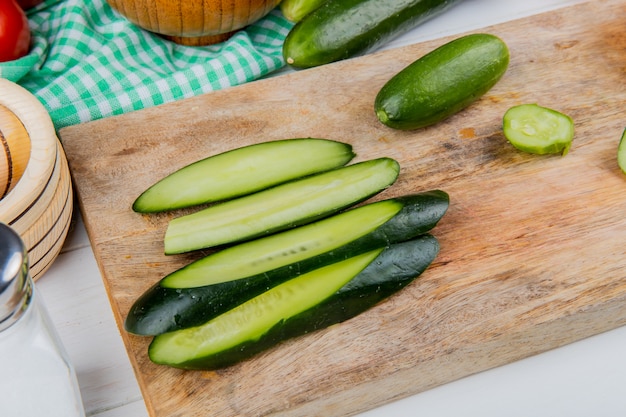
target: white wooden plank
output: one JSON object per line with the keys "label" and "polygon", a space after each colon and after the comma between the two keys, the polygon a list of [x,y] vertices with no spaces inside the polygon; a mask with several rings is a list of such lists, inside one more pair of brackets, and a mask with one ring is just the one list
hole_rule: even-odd
{"label": "white wooden plank", "polygon": [[91,248],[85,247],[63,252],[48,271],[36,282],[36,288],[40,291],[76,371],[86,412],[91,413],[141,399],[141,394],[117,328]]}

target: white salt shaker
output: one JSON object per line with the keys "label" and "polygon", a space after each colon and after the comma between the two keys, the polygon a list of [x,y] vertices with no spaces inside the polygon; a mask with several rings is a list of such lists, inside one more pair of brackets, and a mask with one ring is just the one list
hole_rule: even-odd
{"label": "white salt shaker", "polygon": [[0,416],[13,417],[72,417],[85,415],[75,372],[44,306],[38,295],[29,272],[28,253],[19,235],[7,225],[0,223]]}

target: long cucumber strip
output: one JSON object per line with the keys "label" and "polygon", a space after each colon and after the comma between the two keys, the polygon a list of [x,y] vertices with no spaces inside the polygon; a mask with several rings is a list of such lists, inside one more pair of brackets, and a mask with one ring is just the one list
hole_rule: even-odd
{"label": "long cucumber strip", "polygon": [[328,171],[284,184],[206,208],[198,212],[174,219],[169,223],[164,240],[166,254],[175,254],[247,240],[315,221],[364,200],[388,187],[397,179],[399,172],[399,164],[391,158],[379,158]]}
{"label": "long cucumber strip", "polygon": [[[309,259],[314,260],[317,265],[321,260],[316,256],[333,251],[328,255],[335,261],[353,255],[362,249],[369,250],[412,238],[433,228],[446,212],[449,205],[449,196],[441,190],[433,190],[380,201],[364,205],[306,225],[223,249],[198,260],[166,276],[160,283],[161,287],[174,288],[189,288],[211,285],[249,277]],[[298,264],[297,269],[302,270],[303,266]]]}
{"label": "long cucumber strip", "polygon": [[447,211],[450,199],[444,191],[434,190],[412,195],[394,198],[364,205],[311,224],[234,246],[215,252],[172,273],[141,295],[134,303],[125,320],[125,329],[132,333],[142,335],[154,335],[199,325],[263,292],[285,281],[314,269],[372,250],[411,239],[432,229]]}
{"label": "long cucumber strip", "polygon": [[239,148],[206,158],[186,166],[165,177],[143,192],[134,202],[132,210],[143,213],[167,211],[236,197],[254,192],[298,178],[335,168],[347,164],[355,155],[350,144],[325,139],[311,138],[295,138],[260,143]]}
{"label": "long cucumber strip", "polygon": [[278,286],[227,312],[201,326],[164,334],[154,339],[149,351],[151,360],[157,363],[180,364],[197,357],[209,356],[247,341],[256,340],[281,321],[312,307],[329,297],[353,278],[377,257],[381,250],[375,250],[338,263],[329,265],[300,276]]}
{"label": "long cucumber strip", "polygon": [[[422,274],[437,256],[439,249],[438,242],[433,236],[426,234],[409,241],[389,246],[385,249],[357,275],[334,293],[325,297],[319,292],[313,293],[313,283],[310,288],[301,287],[297,284],[313,278],[326,282],[330,277],[325,274],[311,273],[287,282],[278,290],[281,295],[287,295],[283,289],[298,288],[303,299],[276,297],[278,287],[263,294],[263,300],[277,299],[270,304],[264,304],[270,312],[275,301],[286,314],[276,315],[269,321],[262,311],[262,317],[252,314],[253,306],[259,301],[251,301],[241,306],[237,313],[222,315],[204,325],[190,329],[169,333],[155,337],[149,349],[149,356],[154,362],[185,369],[217,369],[245,360],[262,351],[273,347],[282,341],[321,329],[354,317],[400,290]],[[331,287],[330,283],[323,285],[323,292],[327,294]],[[226,329],[226,333],[213,333],[218,327]],[[317,302],[311,306],[309,295],[316,297]],[[235,316],[243,318],[243,322],[232,322]],[[366,258],[367,254],[360,258],[359,263]],[[251,314],[245,315],[239,312],[245,311]],[[306,296],[304,291],[312,291]],[[343,262],[352,263],[354,259]],[[321,289],[315,283],[315,289]],[[309,307],[299,304],[306,303]]]}
{"label": "long cucumber strip", "polygon": [[376,229],[398,213],[404,205],[396,200],[385,200],[356,208],[319,221],[276,234],[246,242],[217,251],[170,274],[162,280],[161,286],[171,288],[187,288],[205,286],[247,277],[255,275],[310,258],[340,247]]}

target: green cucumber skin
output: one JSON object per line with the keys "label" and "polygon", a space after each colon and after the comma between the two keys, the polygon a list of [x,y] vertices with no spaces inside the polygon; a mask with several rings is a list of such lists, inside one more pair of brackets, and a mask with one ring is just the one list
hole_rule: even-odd
{"label": "green cucumber skin", "polygon": [[[287,181],[338,167],[346,164],[356,156],[350,144],[321,138],[295,138],[263,142],[234,149],[199,160],[184,167],[163,178],[143,192],[134,202],[132,206],[133,211],[140,213],[154,213],[174,210],[233,198],[268,188]],[[281,161],[276,161],[276,155],[286,154],[301,158],[300,164],[294,164],[296,168],[286,172],[276,167]],[[228,165],[215,174],[217,160],[219,165],[224,165],[223,161],[228,161]],[[228,187],[223,187],[222,183],[227,183]],[[323,155],[314,159],[314,155]]]}
{"label": "green cucumber skin", "polygon": [[298,22],[307,15],[321,6],[326,0],[282,0],[280,3],[280,9],[283,14],[289,21],[294,22]]}
{"label": "green cucumber skin", "polygon": [[381,89],[375,98],[374,107],[378,119],[388,127],[401,130],[411,130],[426,127],[442,121],[468,106],[485,94],[501,79],[508,67],[510,57],[507,45],[499,38],[490,34],[479,33],[464,36],[447,43],[418,59],[391,78]]}
{"label": "green cucumber skin", "polygon": [[[362,313],[405,287],[423,273],[431,264],[439,253],[439,245],[437,239],[429,234],[424,234],[415,239],[392,245],[387,248],[359,274],[333,295],[314,307],[301,313],[286,319],[272,328],[257,340],[249,341],[209,356],[196,358],[182,363],[172,364],[165,361],[154,362],[182,369],[197,370],[210,370],[223,368],[248,359],[261,352],[274,347],[283,341],[310,333],[350,319]],[[148,350],[150,358],[154,361],[152,354],[154,349],[158,349],[159,336],[155,336]]]}
{"label": "green cucumber skin", "polygon": [[[164,238],[165,248],[165,254],[170,255],[232,244],[254,239],[313,222],[332,215],[344,209],[362,202],[386,189],[396,181],[399,175],[400,167],[396,160],[386,157],[381,157],[374,159],[360,162],[278,185],[254,194],[248,195],[213,206],[198,212],[173,219],[168,225]],[[216,229],[206,230],[206,217],[211,217],[215,209],[220,210],[243,204],[248,204],[251,212],[261,204],[258,200],[266,199],[267,195],[272,195],[274,205],[271,209],[272,214],[279,212],[285,200],[292,203],[294,187],[304,189],[304,184],[317,186],[319,181],[324,181],[325,195],[337,192],[338,188],[333,190],[334,175],[340,170],[359,173],[360,168],[369,169],[378,169],[383,175],[376,181],[375,187],[368,184],[367,190],[361,190],[361,194],[350,199],[344,199],[345,192],[331,204],[325,203],[326,197],[311,200],[320,203],[314,211],[307,201],[310,212],[306,214],[300,214],[283,217],[275,224],[256,225],[245,224],[247,229],[244,235],[230,236],[221,240],[207,243],[207,239],[212,239]],[[361,178],[360,187],[352,187],[356,189],[361,189],[365,180]],[[276,198],[276,192],[281,192],[280,199]],[[197,229],[205,223],[205,230]],[[265,213],[270,212],[269,208],[264,206]],[[240,220],[236,226],[244,224]],[[318,195],[321,188],[317,188]]]}
{"label": "green cucumber skin", "polygon": [[301,69],[313,67],[362,55],[374,50],[400,35],[447,10],[462,0],[327,0],[326,2],[300,20],[291,30],[285,40],[283,47],[283,55],[286,62],[294,68]]}
{"label": "green cucumber skin", "polygon": [[267,290],[293,277],[334,262],[340,261],[356,255],[414,238],[433,229],[446,212],[449,205],[449,195],[439,189],[391,199],[402,202],[403,208],[393,217],[385,223],[371,232],[343,246],[314,257],[253,276],[233,281],[193,288],[166,288],[157,283],[138,298],[131,308],[125,321],[125,330],[131,333],[141,335],[156,335],[199,325]]}

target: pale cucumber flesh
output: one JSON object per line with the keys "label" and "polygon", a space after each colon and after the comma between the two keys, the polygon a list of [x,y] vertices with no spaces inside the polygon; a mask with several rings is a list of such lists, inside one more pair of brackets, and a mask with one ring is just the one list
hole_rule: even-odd
{"label": "pale cucumber flesh", "polygon": [[283,320],[315,306],[336,292],[374,260],[383,249],[379,249],[307,273],[281,284],[202,325],[157,336],[153,341],[149,350],[150,357],[153,362],[175,365],[200,357],[209,356],[251,340],[257,339]]}
{"label": "pale cucumber flesh", "polygon": [[213,253],[170,274],[161,281],[160,286],[168,288],[190,288],[216,284],[252,276],[304,260],[343,246],[374,230],[398,213],[404,205],[396,200],[386,200],[362,206],[319,221],[276,234],[235,245]]}
{"label": "pale cucumber flesh", "polygon": [[[202,324],[255,296],[288,280],[318,268],[373,250],[413,239],[433,229],[445,213],[449,205],[449,196],[439,189],[375,202],[361,206],[311,224],[252,241],[243,243],[215,252],[172,273],[142,294],[132,306],[125,321],[125,329],[131,333],[142,335],[157,335]],[[403,260],[399,267],[409,261]]]}
{"label": "pale cucumber flesh", "polygon": [[[356,275],[346,281],[347,275],[352,275],[369,255],[365,254],[342,262],[342,273],[337,265],[291,279],[276,291],[270,289],[254,301],[242,304],[239,308],[189,329],[168,333],[155,337],[149,349],[150,358],[155,362],[183,369],[219,369],[245,360],[288,339],[304,335],[353,318],[401,290],[421,275],[433,261],[439,252],[439,243],[432,235],[424,234],[414,239],[386,247]],[[347,283],[329,296],[331,289],[341,281]],[[276,314],[275,305],[282,314]],[[314,279],[320,283],[308,282]],[[346,265],[353,262],[358,265]]]}
{"label": "pale cucumber flesh", "polygon": [[510,143],[517,149],[534,154],[547,154],[560,153],[565,156],[569,151],[574,137],[574,124],[572,119],[568,116],[555,110],[534,104],[523,104],[509,108],[505,114],[503,120],[503,133]]}
{"label": "pale cucumber flesh", "polygon": [[173,219],[168,225],[164,239],[166,255],[180,253],[248,240],[311,222],[330,215],[366,199],[393,184],[399,175],[399,164],[391,158],[379,158],[328,171],[283,184],[255,193],[214,205],[198,212]]}
{"label": "pale cucumber flesh", "polygon": [[209,157],[186,166],[165,177],[143,192],[133,204],[133,211],[145,213],[167,211],[206,203],[229,199],[261,190],[287,181],[346,165],[355,155],[350,144],[325,139],[309,138],[299,138],[265,142],[239,148]]}

